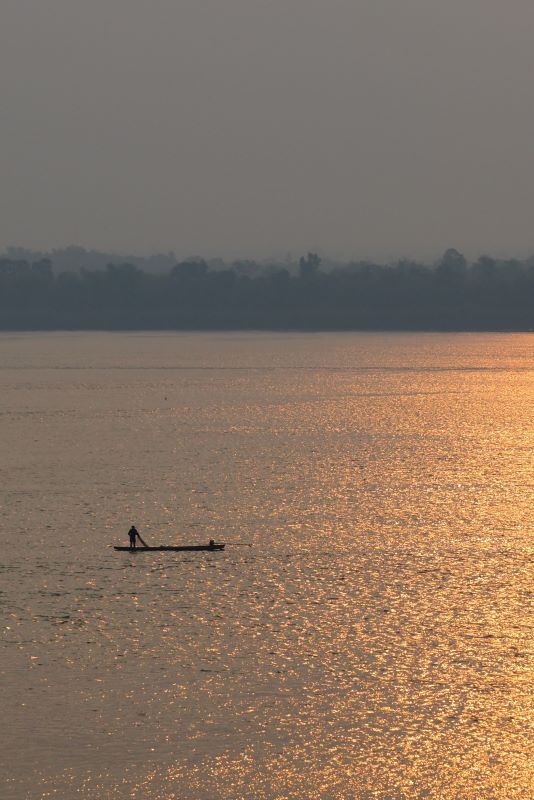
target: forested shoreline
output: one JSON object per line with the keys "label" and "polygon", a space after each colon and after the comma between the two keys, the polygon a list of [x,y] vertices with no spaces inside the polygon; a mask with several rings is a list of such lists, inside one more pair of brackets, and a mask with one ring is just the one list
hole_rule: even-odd
{"label": "forested shoreline", "polygon": [[253,261],[209,262],[198,258],[181,261],[168,268],[169,256],[159,258],[164,271],[149,270],[135,263],[110,263],[100,268],[59,269],[49,258],[0,257],[0,330],[319,330],[504,330],[521,331],[534,329],[534,260],[498,260],[485,255],[470,264],[459,251],[451,249],[433,266],[406,260],[384,265],[366,261],[324,265],[314,252],[293,263],[259,264]]}

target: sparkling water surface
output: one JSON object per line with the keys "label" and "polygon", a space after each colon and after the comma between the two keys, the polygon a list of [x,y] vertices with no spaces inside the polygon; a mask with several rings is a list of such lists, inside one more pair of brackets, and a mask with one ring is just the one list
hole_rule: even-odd
{"label": "sparkling water surface", "polygon": [[[533,562],[534,337],[530,334],[51,334],[0,334],[1,514],[0,595],[3,631],[0,666],[2,713],[0,789],[1,800],[123,800],[413,799],[482,800],[534,797],[532,688]],[[205,543],[211,538],[228,542],[225,552],[128,554],[113,551],[134,522],[149,544]]]}

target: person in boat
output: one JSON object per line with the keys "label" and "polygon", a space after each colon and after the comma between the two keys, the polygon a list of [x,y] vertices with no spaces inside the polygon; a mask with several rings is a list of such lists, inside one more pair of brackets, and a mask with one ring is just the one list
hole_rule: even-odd
{"label": "person in boat", "polygon": [[136,540],[141,538],[135,526],[133,525],[132,525],[128,533],[130,542],[130,547],[134,549],[136,548]]}
{"label": "person in boat", "polygon": [[212,539],[210,539],[209,541],[209,545],[212,549],[215,545],[215,541]]}

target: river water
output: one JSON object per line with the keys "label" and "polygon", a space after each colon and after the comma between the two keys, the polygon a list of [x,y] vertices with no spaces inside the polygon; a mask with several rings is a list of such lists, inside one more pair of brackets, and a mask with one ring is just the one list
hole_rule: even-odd
{"label": "river water", "polygon": [[[533,556],[534,337],[530,334],[51,334],[0,334],[1,511],[0,604],[2,609],[0,795],[5,800],[113,800],[434,799],[489,800],[534,797],[533,698],[532,694]],[[128,554],[113,551],[134,522],[149,544],[228,541],[225,553]]]}

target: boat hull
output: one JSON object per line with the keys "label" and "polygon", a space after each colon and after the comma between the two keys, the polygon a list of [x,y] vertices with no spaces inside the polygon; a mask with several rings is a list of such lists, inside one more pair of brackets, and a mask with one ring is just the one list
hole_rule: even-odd
{"label": "boat hull", "polygon": [[143,546],[132,548],[128,546],[114,546],[114,550],[133,553],[148,552],[156,552],[160,551],[165,552],[183,552],[212,551],[223,551],[226,545],[225,544],[203,545],[175,546]]}

